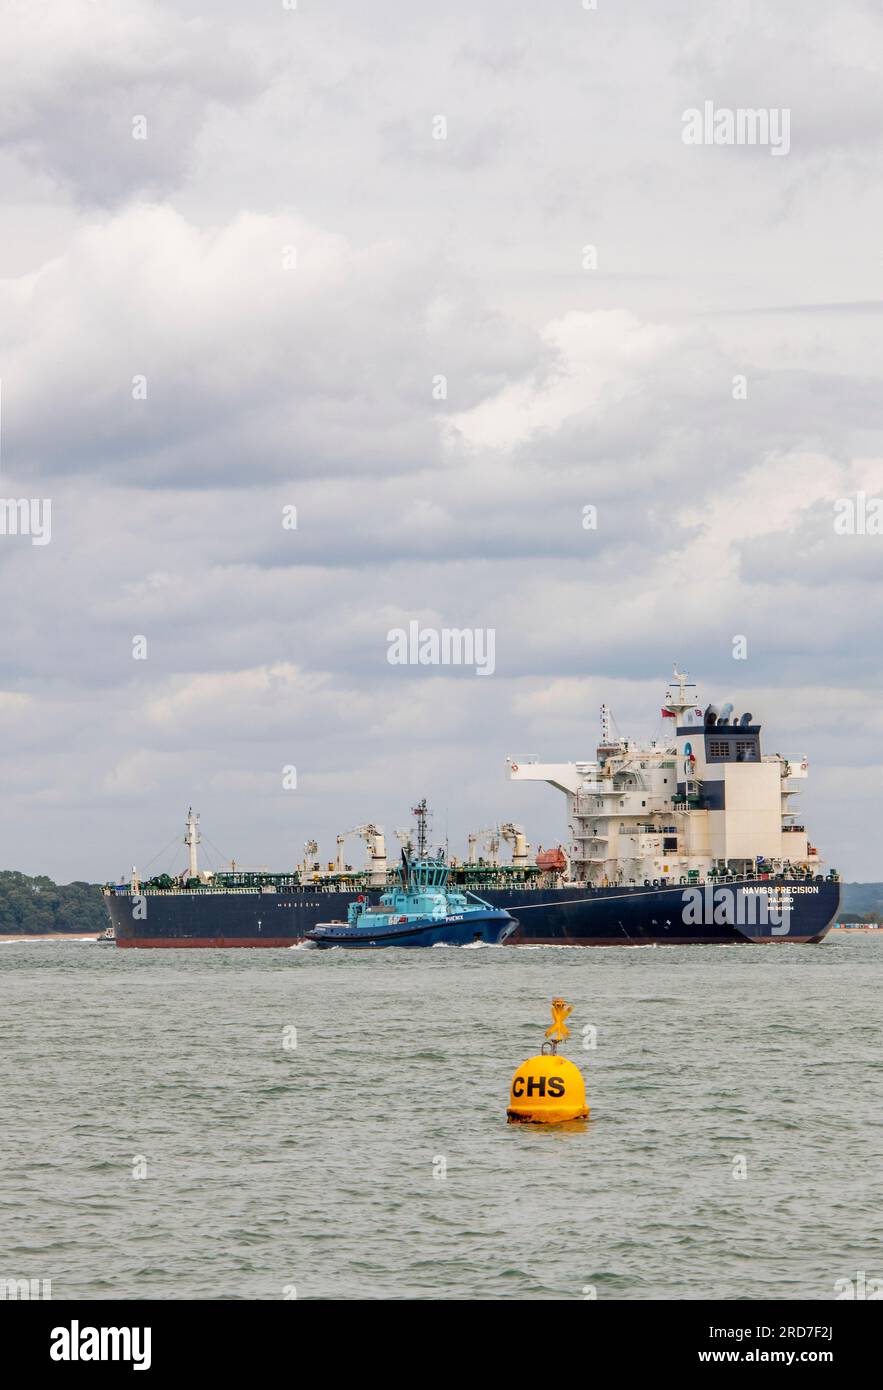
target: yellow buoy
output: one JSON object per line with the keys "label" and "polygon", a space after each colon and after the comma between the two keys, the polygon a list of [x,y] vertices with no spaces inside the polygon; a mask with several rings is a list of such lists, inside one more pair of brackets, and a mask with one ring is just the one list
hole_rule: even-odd
{"label": "yellow buoy", "polygon": [[529,1058],[518,1067],[512,1079],[507,1119],[509,1123],[538,1123],[553,1124],[589,1117],[583,1076],[574,1063],[557,1055],[557,1045],[570,1035],[565,1021],[573,1009],[562,1000],[557,999],[552,1002],[553,1023],[546,1031],[548,1052]]}

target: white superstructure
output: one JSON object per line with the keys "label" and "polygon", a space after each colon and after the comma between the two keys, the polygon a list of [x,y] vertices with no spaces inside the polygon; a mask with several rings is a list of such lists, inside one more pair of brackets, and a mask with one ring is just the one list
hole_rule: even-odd
{"label": "white superstructure", "polygon": [[518,781],[546,781],[566,795],[570,843],[563,847],[568,860],[567,880],[600,886],[689,881],[720,871],[744,877],[791,868],[819,873],[821,860],[788,805],[796,790],[792,783],[807,776],[807,759],[761,754],[760,727],[749,711],[734,713],[732,704],[700,706],[695,686],[676,667],[661,710],[665,721],[671,720],[671,736],[644,745],[611,736],[611,713],[605,704],[601,712],[602,739],[593,761],[549,765],[532,759],[507,759],[509,778]]}

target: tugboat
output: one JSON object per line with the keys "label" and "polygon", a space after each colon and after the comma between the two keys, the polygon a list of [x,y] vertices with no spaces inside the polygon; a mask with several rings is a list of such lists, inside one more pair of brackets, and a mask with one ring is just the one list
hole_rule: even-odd
{"label": "tugboat", "polygon": [[496,908],[473,893],[449,890],[447,886],[449,867],[442,857],[419,857],[412,860],[403,849],[399,885],[381,895],[377,906],[370,906],[362,895],[348,906],[348,921],[319,924],[306,932],[306,939],[322,948],[341,947],[364,949],[387,947],[428,947],[439,945],[501,944],[516,930],[517,922],[505,909]]}
{"label": "tugboat", "polygon": [[116,935],[114,926],[110,926],[96,937],[97,944],[112,945],[116,945]]}

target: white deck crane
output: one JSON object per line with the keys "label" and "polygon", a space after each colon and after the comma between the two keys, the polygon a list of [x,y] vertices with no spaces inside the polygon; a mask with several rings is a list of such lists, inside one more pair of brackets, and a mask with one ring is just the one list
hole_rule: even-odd
{"label": "white deck crane", "polygon": [[370,876],[369,882],[372,887],[381,887],[386,885],[387,867],[387,857],[383,829],[371,823],[367,823],[337,835],[337,873],[345,873],[345,842],[351,835],[359,835],[365,840],[368,850],[368,865]]}
{"label": "white deck crane", "polygon": [[317,862],[318,852],[318,842],[314,839],[310,839],[304,843],[303,850],[303,861],[299,867],[302,875],[305,879],[314,871],[313,866]]}
{"label": "white deck crane", "polygon": [[500,832],[498,827],[492,827],[469,833],[467,838],[468,846],[468,864],[477,864],[477,846],[481,843],[485,844],[487,851],[487,860],[491,866],[497,867],[499,863]]}
{"label": "white deck crane", "polygon": [[530,847],[526,840],[523,827],[514,823],[508,822],[501,825],[500,832],[503,841],[512,844],[512,866],[524,866],[528,864]]}

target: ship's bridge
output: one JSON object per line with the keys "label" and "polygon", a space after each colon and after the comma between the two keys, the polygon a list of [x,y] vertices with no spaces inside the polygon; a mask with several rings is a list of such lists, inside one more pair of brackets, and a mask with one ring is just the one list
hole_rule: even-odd
{"label": "ship's bridge", "polygon": [[410,862],[408,875],[411,887],[418,891],[443,891],[447,883],[449,870],[448,865],[441,859],[418,859]]}
{"label": "ship's bridge", "polygon": [[761,726],[757,724],[740,724],[736,726],[706,726],[704,737],[705,759],[707,763],[730,762],[756,762],[761,760],[760,739]]}

